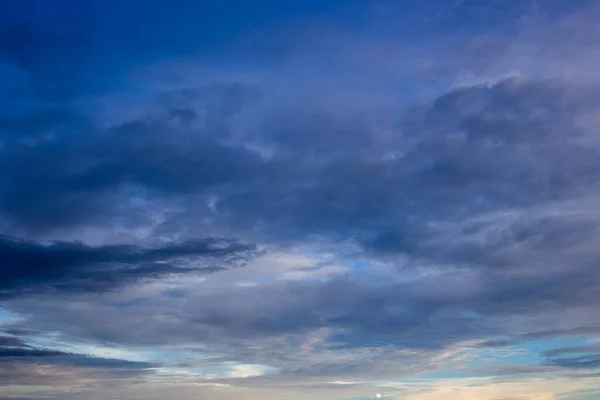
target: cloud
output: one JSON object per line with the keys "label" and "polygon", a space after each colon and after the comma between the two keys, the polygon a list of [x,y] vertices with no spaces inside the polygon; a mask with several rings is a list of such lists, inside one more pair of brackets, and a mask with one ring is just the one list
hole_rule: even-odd
{"label": "cloud", "polygon": [[[456,344],[504,336],[514,343],[527,340],[536,334],[565,336],[574,332],[598,333],[598,321],[589,318],[598,290],[596,269],[598,218],[592,210],[597,194],[598,156],[593,134],[583,123],[595,107],[591,88],[572,86],[568,82],[509,79],[495,84],[456,89],[395,119],[392,132],[374,135],[367,116],[348,122],[338,115],[273,107],[259,116],[261,130],[251,135],[230,126],[263,103],[260,97],[241,108],[217,107],[208,127],[197,116],[208,106],[203,101],[182,120],[167,113],[95,132],[84,142],[61,136],[30,145],[14,141],[12,159],[21,162],[55,148],[64,163],[53,170],[37,169],[51,183],[44,205],[64,214],[38,209],[38,200],[11,189],[4,194],[19,207],[3,209],[15,226],[29,226],[30,209],[49,217],[33,220],[49,232],[82,223],[95,224],[86,217],[91,209],[110,219],[135,211],[135,200],[146,206],[161,203],[180,210],[167,215],[150,237],[158,233],[192,237],[207,231],[225,232],[281,249],[294,243],[335,250],[340,260],[366,259],[393,265],[385,282],[370,282],[350,268],[346,277],[291,282],[271,281],[244,287],[198,287],[178,281],[174,297],[147,293],[128,296],[118,289],[121,284],[182,272],[200,272],[216,263],[253,252],[255,248],[224,240],[223,249],[207,260],[211,239],[158,246],[87,245],[62,242],[47,245],[5,238],[2,243],[16,266],[6,289],[9,293],[26,288],[30,293],[43,287],[78,293],[67,301],[27,299],[7,302],[7,308],[30,319],[22,326],[61,332],[65,340],[87,339],[122,346],[144,347],[204,343],[203,353],[217,356],[219,361],[270,366],[279,370],[275,377],[247,378],[257,385],[278,382],[356,379],[413,375],[435,369],[437,356]],[[80,154],[98,155],[88,167],[71,173]],[[36,280],[32,261],[57,266]],[[220,100],[232,88],[221,86],[212,92]],[[74,193],[80,201],[81,212],[68,206]],[[144,219],[133,213],[127,222],[138,227]],[[114,201],[95,206],[98,194]],[[110,298],[92,292],[117,289]],[[415,275],[407,282],[401,279],[411,270]],[[191,264],[190,258],[200,258],[202,265]],[[120,205],[121,210],[106,208],[106,204]],[[168,325],[158,316],[171,315]],[[63,215],[57,226],[51,219]],[[575,359],[562,365],[575,367]]]}
{"label": "cloud", "polygon": [[599,355],[600,346],[596,344],[595,345],[577,346],[552,349],[544,352],[544,356],[546,357],[546,362],[550,365],[571,369],[588,368],[594,369],[600,367],[600,353]]}
{"label": "cloud", "polygon": [[[184,297],[171,297],[157,301],[159,295],[122,292],[111,299],[96,295],[71,296],[67,302],[55,300],[51,308],[45,301],[11,302],[9,308],[32,319],[22,325],[64,332],[64,340],[74,340],[81,335],[101,343],[106,342],[120,346],[144,348],[163,345],[190,346],[203,342],[200,354],[217,356],[211,362],[237,362],[265,365],[281,369],[276,379],[310,379],[327,377],[331,380],[397,377],[438,368],[440,355],[457,344],[489,346],[489,337],[508,337],[513,344],[530,342],[534,332],[561,337],[576,333],[598,334],[598,320],[588,317],[593,308],[594,298],[572,291],[570,282],[560,275],[538,283],[543,271],[521,283],[516,277],[490,279],[475,272],[466,271],[461,273],[452,272],[421,278],[412,282],[369,283],[347,278],[330,279],[324,282],[298,281],[216,289],[206,284],[197,289],[190,285]],[[91,315],[103,315],[102,320],[114,321],[109,327]],[[597,280],[592,280],[589,287],[597,289]],[[167,325],[160,316],[170,314]],[[561,329],[556,328],[556,321],[561,321]],[[136,330],[135,326],[144,326],[145,330]]]}
{"label": "cloud", "polygon": [[169,117],[132,121],[111,128],[107,131],[99,130],[83,116],[68,110],[41,110],[18,118],[6,116],[4,120],[2,158],[0,169],[14,172],[0,184],[0,209],[5,221],[16,229],[40,231],[83,224],[102,224],[108,218],[127,218],[127,214],[140,215],[139,207],[128,205],[132,198],[137,198],[139,202],[181,194],[244,180],[262,171],[260,157],[238,145],[227,145],[197,129],[192,129],[175,117]]}
{"label": "cloud", "polygon": [[173,274],[190,273],[210,273],[231,267],[251,257],[256,251],[254,246],[231,240],[215,238],[200,239],[186,242],[166,244],[152,248],[146,248],[130,245],[109,245],[96,247],[74,242],[59,242],[44,244],[3,236],[0,240],[0,254],[3,261],[0,271],[3,277],[0,292],[4,296],[32,294],[45,291],[105,291],[127,283]]}
{"label": "cloud", "polygon": [[0,346],[7,347],[18,347],[23,346],[26,344],[24,342],[19,339],[14,337],[4,336],[0,338]]}
{"label": "cloud", "polygon": [[551,364],[556,366],[568,368],[596,368],[600,367],[600,354],[592,354],[590,355],[567,357],[554,358],[551,360]]}
{"label": "cloud", "polygon": [[102,358],[45,348],[37,348],[28,345],[17,337],[7,337],[0,345],[0,386],[8,387],[10,392],[10,387],[22,385],[29,386],[51,386],[56,387],[73,385],[85,380],[91,381],[101,379],[112,379],[139,376],[149,373],[157,365],[150,363],[116,359]]}
{"label": "cloud", "polygon": [[[458,89],[442,96],[428,105],[408,111],[403,118],[390,125],[386,133],[375,133],[368,115],[338,116],[299,105],[292,111],[276,108],[264,114],[250,140],[271,154],[264,166],[264,180],[244,180],[243,189],[226,188],[213,191],[211,219],[267,239],[270,233],[279,240],[304,237],[308,234],[325,236],[334,240],[353,240],[376,252],[415,255],[431,252],[425,243],[435,232],[433,225],[509,209],[520,209],[583,196],[585,192],[592,194],[598,177],[597,149],[590,132],[581,124],[595,104],[586,89],[571,86],[568,82],[509,79],[493,85]],[[206,218],[205,210],[190,203],[185,206],[184,218]]]}
{"label": "cloud", "polygon": [[[205,230],[229,230],[270,240],[295,240],[309,234],[356,241],[375,252],[410,253],[430,251],[420,249],[434,222],[516,207],[522,208],[567,198],[577,191],[589,190],[598,177],[597,148],[584,124],[598,104],[595,88],[561,80],[541,80],[512,78],[490,85],[457,88],[422,106],[374,115],[369,110],[344,113],[330,106],[294,100],[294,96],[241,82],[165,91],[156,95],[148,115],[103,129],[76,110],[44,110],[18,118],[7,116],[5,154],[0,169],[15,171],[0,187],[0,210],[11,229],[52,230],[85,224],[101,225],[116,219],[138,226],[150,220],[140,205],[170,210],[174,215],[161,225],[172,232],[195,229],[184,222],[193,220]],[[40,136],[39,121],[54,115],[45,125],[46,136]],[[33,146],[20,132],[38,133]]]}
{"label": "cloud", "polygon": [[[594,263],[599,222],[596,213],[581,213],[581,207],[592,209],[596,197],[599,162],[593,133],[582,123],[595,108],[594,87],[585,88],[562,80],[507,79],[494,84],[455,89],[426,104],[406,111],[387,134],[374,132],[366,115],[347,122],[343,116],[316,111],[308,107],[270,106],[258,116],[260,130],[250,135],[242,129],[203,130],[204,119],[195,120],[202,110],[215,110],[209,127],[233,124],[261,107],[263,96],[239,106],[207,107],[205,91],[199,91],[200,106],[189,99],[192,121],[181,121],[167,113],[93,133],[89,151],[86,142],[71,148],[71,138],[50,140],[66,161],[88,151],[101,155],[93,166],[73,175],[70,162],[56,168],[56,182],[63,182],[66,195],[46,196],[45,201],[65,209],[71,190],[93,200],[98,193],[111,193],[127,183],[144,189],[144,201],[176,202],[181,211],[161,223],[161,232],[183,232],[186,237],[210,229],[232,232],[272,246],[312,242],[332,246],[342,259],[361,257],[395,264],[398,275],[381,284],[343,277],[320,281],[280,282],[199,292],[193,287],[182,296],[165,296],[159,305],[150,296],[129,309],[120,302],[82,295],[80,308],[74,308],[74,299],[55,312],[40,302],[10,303],[10,308],[32,318],[32,325],[124,345],[150,346],[165,343],[207,343],[211,352],[236,361],[282,368],[281,376],[329,376],[342,379],[353,374],[382,373],[405,355],[392,352],[388,359],[380,352],[406,348],[430,355],[460,342],[502,335],[524,341],[527,334],[557,332],[554,323],[559,318],[567,330],[597,332],[597,321],[583,318],[596,296],[598,278]],[[123,282],[174,272],[173,266],[156,262],[203,254],[202,240],[198,254],[186,244],[167,250],[60,244],[45,246],[29,243],[25,250],[45,257],[47,253],[89,268],[65,271],[72,280],[43,283],[58,288],[72,286],[80,292],[118,285],[112,278],[104,282],[106,272],[116,267]],[[286,355],[303,342],[297,336],[320,332],[320,344],[308,351],[300,366]],[[210,89],[210,106],[224,99],[238,99],[240,87],[222,86]],[[283,340],[282,349],[263,352],[231,342]],[[16,160],[48,151],[42,142],[13,155]],[[379,361],[344,360],[342,352],[361,351]],[[168,326],[153,318],[177,309]],[[410,282],[401,282],[402,273],[410,269],[419,271]],[[99,313],[117,324],[106,326],[90,316]],[[319,351],[341,359],[325,362],[313,354]],[[153,328],[140,333],[138,324]],[[232,253],[252,249],[232,247]],[[524,317],[531,322],[515,326]],[[10,250],[18,244],[8,240]],[[162,161],[154,165],[155,154]]]}
{"label": "cloud", "polygon": [[[562,391],[593,390],[586,380],[599,366],[595,347],[537,348],[541,340],[595,337],[600,334],[598,269],[600,148],[597,137],[598,75],[588,66],[597,64],[595,9],[562,17],[551,28],[544,18],[506,22],[523,8],[461,2],[451,9],[434,4],[437,31],[411,42],[403,35],[389,25],[376,25],[377,33],[347,32],[339,25],[324,30],[312,20],[290,35],[286,29],[266,30],[277,44],[262,38],[263,32],[249,34],[229,47],[224,43],[248,23],[246,12],[267,24],[276,6],[213,6],[177,0],[179,7],[97,4],[87,12],[76,8],[77,27],[49,9],[30,17],[24,5],[12,7],[22,21],[0,26],[2,66],[0,92],[0,310],[0,362],[4,366],[0,382],[29,388],[55,384],[72,393],[44,393],[58,398],[161,397],[175,388],[194,398],[272,398],[354,398],[379,392],[421,400],[452,397],[548,399]],[[472,12],[481,17],[469,24],[467,39],[446,31]],[[285,55],[269,48],[261,56],[250,44],[255,39],[286,48]],[[423,15],[419,4],[384,7],[407,16]],[[470,38],[483,21],[494,21],[492,34]],[[490,378],[440,381],[439,376],[485,374]],[[556,378],[551,388],[536,379],[541,376]],[[334,385],[326,382],[361,382],[355,385]],[[0,22],[16,18],[0,12]],[[250,269],[235,270],[252,259]]]}
{"label": "cloud", "polygon": [[13,348],[0,348],[0,357],[8,357],[12,358],[19,357],[43,357],[52,356],[63,355],[66,354],[58,351],[46,350],[33,349]]}

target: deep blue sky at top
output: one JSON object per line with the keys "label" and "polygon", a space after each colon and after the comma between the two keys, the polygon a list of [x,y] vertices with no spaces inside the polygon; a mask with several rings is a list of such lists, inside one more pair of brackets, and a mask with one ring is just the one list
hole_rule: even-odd
{"label": "deep blue sky at top", "polygon": [[[58,75],[66,74],[75,81],[74,70],[80,75],[80,84],[102,86],[131,66],[192,54],[214,61],[224,60],[234,63],[271,63],[284,57],[290,50],[290,42],[280,37],[282,31],[293,32],[296,23],[315,28],[317,38],[320,24],[359,33],[363,35],[384,35],[391,31],[405,38],[422,38],[429,34],[467,34],[509,28],[508,22],[513,22],[532,2],[520,0],[448,0],[422,1],[404,0],[381,2],[358,0],[224,0],[215,1],[187,0],[154,1],[134,0],[78,1],[74,0],[25,0],[17,2],[4,2],[0,7],[0,25],[4,26],[3,41],[12,41],[15,48],[31,52],[35,62],[45,63],[45,69],[54,69]],[[585,0],[567,1],[550,0],[543,2],[544,10],[560,15],[567,9],[579,6]],[[19,26],[35,27],[21,32]]]}

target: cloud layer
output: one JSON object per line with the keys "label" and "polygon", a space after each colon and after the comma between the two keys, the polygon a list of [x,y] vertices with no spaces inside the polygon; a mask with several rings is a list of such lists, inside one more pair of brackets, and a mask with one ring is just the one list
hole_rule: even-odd
{"label": "cloud layer", "polygon": [[[212,6],[177,0],[188,12],[133,1],[108,13],[109,3],[83,11],[62,0],[69,16],[35,5],[33,14],[16,4],[0,16],[0,362],[0,385],[15,399],[161,398],[174,391],[182,398],[366,399],[377,393],[411,399],[496,398],[537,400],[594,396],[598,390],[600,321],[595,310],[600,299],[599,251],[600,143],[596,135],[600,93],[597,72],[589,67],[597,57],[597,7],[582,1],[565,8],[554,1],[537,10],[524,1],[444,4],[434,1],[410,7],[383,2],[367,7],[359,2],[307,2],[305,6]],[[134,14],[140,19],[136,29],[128,22]],[[404,20],[402,15],[418,16],[416,24]],[[192,15],[205,15],[202,25]]]}

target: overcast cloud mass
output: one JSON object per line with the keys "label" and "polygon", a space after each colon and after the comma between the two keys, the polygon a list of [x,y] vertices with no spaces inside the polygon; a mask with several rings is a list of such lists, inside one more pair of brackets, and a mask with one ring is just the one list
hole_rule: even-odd
{"label": "overcast cloud mass", "polygon": [[372,1],[352,0],[197,0],[145,1],[7,0],[0,4],[0,400],[204,399],[209,400],[363,400],[375,398],[424,400],[590,400],[600,398],[600,82],[600,6],[593,1],[475,0]]}

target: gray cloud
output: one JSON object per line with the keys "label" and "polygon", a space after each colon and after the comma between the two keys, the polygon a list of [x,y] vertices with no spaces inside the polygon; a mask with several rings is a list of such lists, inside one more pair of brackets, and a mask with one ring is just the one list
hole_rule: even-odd
{"label": "gray cloud", "polygon": [[[75,192],[92,201],[99,192],[109,195],[126,184],[145,189],[145,200],[176,201],[182,211],[160,225],[161,232],[185,232],[186,237],[212,229],[271,244],[305,243],[307,236],[317,234],[331,242],[356,242],[359,254],[434,273],[408,282],[370,283],[351,278],[273,284],[208,291],[185,290],[156,302],[152,297],[109,301],[91,294],[79,296],[80,308],[73,308],[74,298],[57,310],[35,301],[6,303],[9,309],[31,318],[31,327],[62,331],[66,338],[87,337],[102,342],[133,346],[206,343],[208,352],[230,360],[281,367],[281,376],[359,376],[369,371],[382,374],[406,354],[381,354],[382,349],[411,349],[430,356],[457,343],[503,335],[517,342],[535,335],[566,335],[575,331],[598,332],[598,320],[583,317],[598,297],[597,243],[600,221],[595,213],[581,213],[581,208],[591,209],[597,194],[598,148],[591,133],[581,123],[593,109],[593,89],[569,86],[566,82],[507,80],[494,85],[458,89],[397,119],[391,133],[381,136],[370,131],[368,117],[350,123],[337,116],[309,112],[287,113],[276,108],[261,116],[260,130],[247,145],[245,134],[222,122],[242,118],[256,105],[215,107],[209,127],[219,126],[217,140],[194,109],[181,120],[169,114],[92,133],[91,147],[52,140],[46,145],[64,152],[65,165],[55,167],[52,189],[60,182],[65,192],[44,197],[49,206],[71,212],[64,200]],[[66,266],[69,280],[44,282],[58,288],[71,284],[80,292],[106,288],[105,266],[127,281],[174,271],[155,261],[195,255],[187,244],[158,250],[114,247],[93,248],[68,244],[45,246],[30,243],[25,246],[36,254],[74,255],[73,270]],[[297,337],[320,332],[320,344],[295,361],[289,358],[304,342]],[[13,153],[13,161],[48,152],[43,142],[30,148],[19,142],[23,153]],[[92,166],[69,174],[81,151],[97,154]],[[339,355],[345,352],[364,352],[364,357],[380,360],[382,368],[375,368],[370,361],[349,361]],[[20,213],[4,208],[14,221],[27,225]],[[20,199],[20,192],[6,191],[6,198]],[[75,223],[80,217],[75,214],[60,223]],[[249,345],[270,343],[264,352]],[[328,362],[314,355],[321,352],[332,357]],[[561,319],[564,331],[557,332],[555,321]],[[229,87],[221,87],[210,93],[228,93]],[[156,317],[171,314],[168,325]],[[114,322],[110,325],[99,322],[97,315]],[[233,246],[232,253],[251,251]],[[517,324],[523,318],[530,318],[531,324]],[[104,207],[104,215],[116,215]],[[428,368],[427,359],[418,368]]]}
{"label": "gray cloud", "polygon": [[[571,290],[569,278],[561,275],[542,279],[543,272],[525,279],[513,276],[500,277],[465,271],[440,274],[408,283],[369,283],[347,278],[332,279],[326,282],[294,282],[214,290],[189,289],[183,297],[171,297],[157,301],[152,297],[137,297],[133,307],[126,307],[127,298],[110,300],[97,297],[70,298],[69,302],[60,302],[60,308],[50,307],[43,301],[21,302],[7,305],[13,310],[32,319],[26,326],[60,329],[68,340],[84,337],[103,343],[142,348],[160,345],[188,345],[204,343],[201,353],[219,356],[209,362],[235,361],[273,366],[282,369],[278,375],[305,379],[328,376],[332,379],[370,376],[377,378],[435,368],[435,355],[457,344],[474,341],[479,346],[504,346],[533,340],[535,331],[544,336],[566,337],[585,328],[590,335],[600,332],[600,321],[589,317],[595,298]],[[509,337],[511,342],[489,342],[488,337]],[[588,279],[587,287],[597,291],[598,279]],[[92,315],[96,315],[114,322],[108,327]],[[168,325],[158,316],[170,314]],[[556,329],[556,320],[561,320],[561,330]],[[398,364],[405,365],[407,369],[399,369]]]}
{"label": "gray cloud", "polygon": [[[301,237],[307,234],[321,234],[337,239],[355,239],[374,251],[385,253],[430,254],[432,250],[424,244],[433,234],[432,225],[444,221],[449,222],[495,211],[532,206],[581,196],[582,192],[593,191],[598,178],[597,146],[578,122],[594,107],[587,90],[558,82],[540,82],[508,80],[495,85],[458,89],[421,108],[411,111],[387,133],[375,134],[368,118],[359,116],[346,120],[320,112],[275,113],[275,117],[266,117],[255,140],[274,154],[270,162],[277,171],[269,181],[251,183],[232,195],[226,192],[216,193],[215,213],[229,224],[250,228],[265,226],[264,235],[276,230],[279,237]],[[199,210],[191,208],[190,215]]]}

